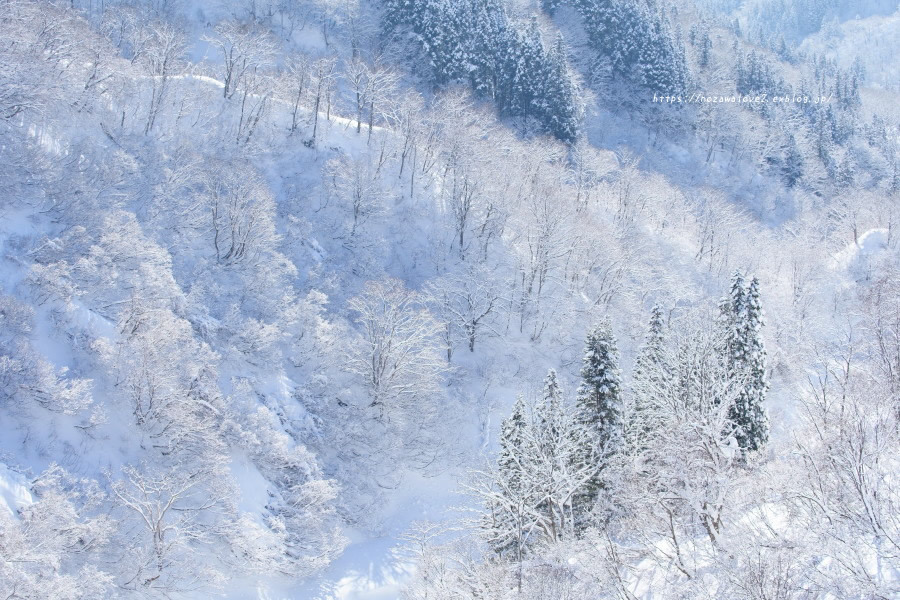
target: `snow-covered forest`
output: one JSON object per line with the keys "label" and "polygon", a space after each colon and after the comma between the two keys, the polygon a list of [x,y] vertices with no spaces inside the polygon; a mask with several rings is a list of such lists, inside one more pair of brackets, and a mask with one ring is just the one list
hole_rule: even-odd
{"label": "snow-covered forest", "polygon": [[0,599],[519,600],[895,600],[900,597],[900,25],[898,0],[0,0]]}

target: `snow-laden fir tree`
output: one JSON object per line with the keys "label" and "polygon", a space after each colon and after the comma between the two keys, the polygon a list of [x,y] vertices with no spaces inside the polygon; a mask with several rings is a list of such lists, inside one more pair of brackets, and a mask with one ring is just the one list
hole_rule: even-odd
{"label": "snow-laden fir tree", "polygon": [[728,297],[722,299],[720,306],[722,322],[724,329],[724,341],[730,362],[734,360],[735,353],[740,351],[734,348],[740,344],[742,338],[741,329],[741,323],[743,322],[747,304],[745,279],[741,272],[736,271],[732,276]]}
{"label": "snow-laden fir tree", "polygon": [[542,74],[544,63],[544,54],[539,27],[536,18],[532,18],[527,28],[521,37],[517,55],[517,63],[512,93],[508,105],[508,109],[511,114],[521,114],[527,117],[534,116],[534,102],[538,99],[537,95],[543,84]]}
{"label": "snow-laden fir tree", "polygon": [[521,461],[522,454],[525,447],[528,424],[523,396],[518,396],[512,414],[503,421],[500,437],[500,451],[498,461],[498,469],[510,483],[512,487],[517,487],[520,481]]}
{"label": "snow-laden fir tree", "polygon": [[503,95],[504,82],[501,80],[504,72],[503,63],[509,43],[509,37],[512,32],[501,6],[490,0],[478,0],[473,3],[471,52],[469,71],[469,77],[474,91],[480,96],[496,100],[498,94]]}
{"label": "snow-laden fir tree", "polygon": [[[558,464],[562,448],[560,442],[566,442],[560,438],[566,429],[565,418],[563,411],[563,395],[556,371],[550,368],[544,382],[545,383],[541,400],[535,409],[535,439],[534,456],[530,457],[537,464],[543,463],[552,467],[548,469],[534,469],[534,475],[538,476],[542,490],[549,490],[555,487],[554,479],[558,474],[552,466]],[[546,498],[537,499],[536,507],[539,512],[549,517],[551,537],[559,537],[559,523],[554,514],[555,509],[547,494]]]}
{"label": "snow-laden fir tree", "polygon": [[514,406],[512,414],[503,422],[500,437],[500,451],[497,463],[495,488],[497,495],[490,503],[490,510],[485,516],[482,526],[488,534],[486,539],[494,551],[501,555],[513,556],[520,560],[529,534],[526,525],[528,521],[527,512],[528,499],[530,495],[522,476],[525,471],[525,457],[530,438],[529,426],[523,397],[519,396]]}
{"label": "snow-laden fir tree", "polygon": [[733,276],[729,298],[723,305],[727,311],[722,320],[725,326],[724,339],[725,357],[729,380],[739,388],[729,412],[729,419],[734,429],[734,434],[739,446],[744,453],[757,451],[768,441],[768,420],[763,405],[768,388],[765,371],[766,363],[766,352],[761,336],[763,317],[759,294],[759,284],[755,276],[747,286],[741,273],[737,272]]}
{"label": "snow-laden fir tree", "polygon": [[589,331],[586,341],[581,372],[582,382],[577,392],[578,418],[597,434],[598,447],[614,450],[611,446],[621,442],[621,374],[618,364],[618,355],[617,342],[613,334],[609,321],[605,320]]}
{"label": "snow-laden fir tree", "polygon": [[789,135],[786,144],[782,161],[782,176],[787,187],[794,187],[800,181],[803,176],[804,168],[803,156],[798,147],[795,139],[793,135]]}
{"label": "snow-laden fir tree", "polygon": [[583,515],[590,511],[602,485],[602,464],[612,455],[621,450],[623,443],[622,422],[621,375],[619,368],[617,343],[607,319],[587,332],[581,375],[582,381],[577,391],[576,404],[576,416],[579,427],[585,431],[584,446],[578,460],[593,465],[595,472],[575,501],[577,512]]}
{"label": "snow-laden fir tree", "polygon": [[543,433],[547,433],[550,437],[554,436],[559,428],[559,418],[562,411],[563,393],[555,369],[550,369],[545,379],[542,402],[539,406],[539,410],[537,416],[539,429]]}
{"label": "snow-laden fir tree", "polygon": [[578,131],[578,109],[577,102],[578,92],[567,65],[565,44],[561,35],[548,55],[548,72],[544,84],[544,92],[539,96],[538,103],[540,120],[554,136],[561,140],[574,141]]}
{"label": "snow-laden fir tree", "polygon": [[666,358],[665,320],[661,309],[658,305],[653,307],[645,340],[637,357],[633,374],[632,391],[632,402],[624,425],[627,450],[632,453],[640,452],[646,446],[647,438],[659,426],[657,412],[658,399],[672,380],[674,373]]}
{"label": "snow-laden fir tree", "polygon": [[553,542],[575,535],[577,522],[575,504],[596,472],[595,466],[582,460],[584,449],[590,438],[587,430],[579,425],[572,404],[566,401],[555,370],[550,369],[546,378],[542,399],[535,410],[534,444],[527,455],[528,467],[526,478],[531,479],[535,491],[534,504],[537,515],[536,526],[545,538]]}
{"label": "snow-laden fir tree", "polygon": [[712,47],[712,43],[709,32],[709,23],[702,21],[699,23],[692,25],[689,34],[690,45],[694,47],[698,65],[702,68],[706,68],[709,64]]}
{"label": "snow-laden fir tree", "polygon": [[746,415],[744,428],[745,442],[742,446],[750,450],[759,450],[768,440],[768,419],[763,405],[768,389],[768,382],[766,376],[766,362],[767,356],[761,334],[764,322],[759,290],[759,280],[753,276],[747,290],[746,345],[746,357],[748,373],[748,380],[745,388],[747,396]]}
{"label": "snow-laden fir tree", "polygon": [[687,69],[685,65],[684,46],[680,39],[680,32],[673,32],[673,28],[661,13],[648,18],[646,29],[647,42],[641,47],[639,60],[640,82],[647,88],[653,90],[664,90],[670,93],[677,93],[685,88],[687,77]]}

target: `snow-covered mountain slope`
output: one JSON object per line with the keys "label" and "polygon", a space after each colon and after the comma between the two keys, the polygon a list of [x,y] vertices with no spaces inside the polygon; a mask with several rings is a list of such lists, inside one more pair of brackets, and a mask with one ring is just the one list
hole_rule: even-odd
{"label": "snow-covered mountain slope", "polygon": [[831,24],[815,35],[804,40],[800,47],[802,51],[824,55],[848,69],[858,57],[867,73],[869,83],[874,87],[896,91],[900,86],[900,73],[893,58],[895,50],[900,42],[898,31],[900,27],[900,11],[891,15],[852,19],[840,24]]}
{"label": "snow-covered mountain slope", "polygon": [[[521,2],[485,3],[476,23],[451,5],[365,2],[60,4],[14,0],[0,10],[0,594],[13,598],[305,598],[888,597],[896,588],[896,388],[896,125],[868,94],[896,99],[891,89],[847,91],[831,114],[734,106],[654,107],[638,100],[656,67],[620,72],[586,32],[620,9],[639,32],[671,32],[661,56],[680,58],[694,83],[735,87],[733,67],[774,78],[751,54],[757,52],[796,86],[812,69],[783,61],[729,29],[727,14],[676,40],[695,9],[641,6]],[[551,119],[575,113],[552,102],[555,87],[535,84],[543,67],[583,111],[576,139],[560,141],[541,132],[569,130]],[[440,78],[444,49],[472,68],[471,75]],[[823,67],[815,85],[832,85],[846,73]],[[485,92],[476,82],[508,80],[519,87]],[[587,397],[612,408],[591,418]],[[561,30],[578,44],[548,43]],[[491,44],[506,40],[509,62]],[[391,26],[389,15],[411,10]]]}

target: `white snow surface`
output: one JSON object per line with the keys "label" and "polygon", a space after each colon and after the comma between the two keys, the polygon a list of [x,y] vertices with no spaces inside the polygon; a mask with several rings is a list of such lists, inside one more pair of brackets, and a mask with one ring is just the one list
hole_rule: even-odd
{"label": "white snow surface", "polygon": [[22,474],[11,471],[6,464],[0,463],[0,512],[8,515],[13,518],[18,518],[18,511],[32,503],[33,499],[28,487],[26,479]]}

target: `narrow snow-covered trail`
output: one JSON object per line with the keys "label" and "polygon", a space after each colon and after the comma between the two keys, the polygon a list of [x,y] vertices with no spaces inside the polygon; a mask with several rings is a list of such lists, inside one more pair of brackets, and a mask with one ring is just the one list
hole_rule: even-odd
{"label": "narrow snow-covered trail", "polygon": [[[171,76],[170,79],[175,80],[190,80],[200,82],[220,89],[224,89],[225,83],[211,76],[188,73],[184,73]],[[339,116],[332,110],[329,115],[325,112],[319,111],[319,118],[324,121],[327,120],[345,128],[356,127],[357,123],[355,119]],[[291,109],[291,103],[280,98],[273,98],[273,102],[282,106],[287,109]],[[371,128],[373,132],[384,131],[383,127],[375,125]],[[359,125],[362,130],[368,131],[369,125],[364,122]],[[301,107],[307,112],[314,112],[307,107]],[[251,94],[255,98],[261,97],[256,94]]]}

